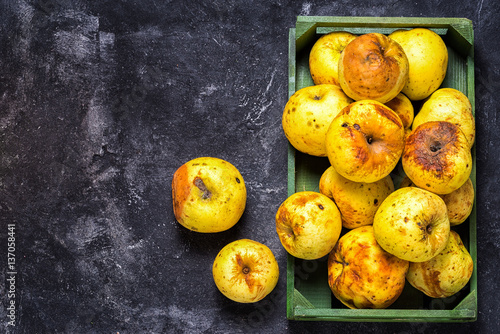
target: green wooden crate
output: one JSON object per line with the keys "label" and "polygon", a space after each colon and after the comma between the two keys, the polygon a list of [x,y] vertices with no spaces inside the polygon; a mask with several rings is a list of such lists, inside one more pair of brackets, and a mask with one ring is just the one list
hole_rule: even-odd
{"label": "green wooden crate", "polygon": [[[458,232],[474,260],[474,271],[469,283],[459,292],[453,296],[443,299],[434,299],[426,296],[407,283],[403,292],[396,302],[387,309],[372,309],[358,310],[348,309],[333,296],[328,285],[327,268],[327,257],[312,261],[300,260],[288,254],[287,265],[287,318],[293,320],[326,321],[419,322],[468,322],[477,320],[477,258],[476,235],[476,202],[468,220],[452,229]],[[314,43],[321,35],[333,31],[346,31],[356,34],[375,32],[388,34],[398,29],[421,27],[431,29],[442,37],[448,47],[449,59],[447,74],[442,86],[460,90],[469,98],[475,115],[473,35],[473,28],[471,20],[460,18],[357,17],[316,17],[298,16],[295,28],[289,29],[289,97],[298,89],[314,84],[310,75],[308,63],[309,52]],[[319,179],[326,168],[330,165],[327,158],[320,158],[300,153],[289,144],[288,151],[288,195],[304,190],[319,191]],[[399,164],[391,175],[397,188],[404,173]],[[472,151],[474,165],[471,176],[476,191],[476,157],[474,144]],[[416,112],[419,106],[415,104]]]}

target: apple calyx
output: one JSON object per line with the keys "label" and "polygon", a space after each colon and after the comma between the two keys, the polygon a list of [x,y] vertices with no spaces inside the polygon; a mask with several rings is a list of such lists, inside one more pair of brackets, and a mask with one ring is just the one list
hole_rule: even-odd
{"label": "apple calyx", "polygon": [[429,147],[431,152],[435,153],[436,152],[440,150],[442,148],[441,143],[440,143],[436,141],[437,142],[432,143]]}
{"label": "apple calyx", "polygon": [[[433,232],[433,227],[432,223],[425,224],[427,223],[423,222],[425,223],[418,222],[417,224],[422,232],[422,241],[426,240],[430,234],[431,235]],[[407,218],[405,218],[405,222],[407,222]]]}
{"label": "apple calyx", "polygon": [[253,291],[255,287],[258,287],[258,283],[255,278],[254,275],[259,272],[258,266],[253,268],[256,270],[252,270],[252,263],[258,263],[258,260],[254,258],[246,256],[236,255],[236,261],[241,271],[241,272],[236,275],[235,279],[240,281],[244,281],[250,291]]}
{"label": "apple calyx", "polygon": [[242,268],[242,273],[246,275],[250,273],[251,270],[247,263],[245,263],[249,260],[245,258],[245,259],[240,255],[239,254],[236,258],[236,261],[239,267]]}
{"label": "apple calyx", "polygon": [[201,192],[202,190],[202,199],[210,199],[212,195],[212,194],[208,189],[203,181],[200,177],[196,177],[193,182],[196,187],[200,189]]}

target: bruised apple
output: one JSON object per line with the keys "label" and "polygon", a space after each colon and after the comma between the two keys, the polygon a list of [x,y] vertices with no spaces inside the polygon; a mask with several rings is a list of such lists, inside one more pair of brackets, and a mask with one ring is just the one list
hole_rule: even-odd
{"label": "bruised apple", "polygon": [[435,298],[444,298],[449,297],[460,291],[468,282],[472,275],[474,264],[471,256],[462,241],[458,233],[452,230],[446,246],[440,253],[428,261],[417,263],[410,263],[407,279],[410,284],[430,297]]}
{"label": "bruised apple", "polygon": [[324,84],[333,84],[340,87],[338,76],[338,70],[340,54],[347,44],[357,37],[357,36],[349,32],[337,31],[322,35],[314,44],[310,52],[309,59],[309,68],[313,81],[315,85]]}
{"label": "bruised apple", "polygon": [[241,239],[227,244],[218,254],[213,262],[212,271],[214,281],[219,291],[231,300],[242,303],[253,303],[261,300],[271,292],[275,287],[278,281],[279,275],[279,269],[278,264],[271,250],[264,244],[248,239]]}
{"label": "bruised apple", "polygon": [[386,308],[396,301],[402,292],[404,287],[409,266],[409,262],[401,259],[387,252],[378,245],[374,235],[372,226],[362,226],[349,231],[340,238],[337,244],[330,254],[328,260],[328,283],[335,297],[348,307],[352,309],[363,309],[367,308],[378,309]]}
{"label": "bruised apple", "polygon": [[[460,188],[448,194],[443,195],[439,195],[444,201],[446,205],[450,224],[450,226],[455,226],[464,222],[470,215],[472,211],[474,203],[475,193],[474,187],[471,179],[469,178]],[[400,187],[415,186],[408,176],[404,176],[400,184]]]}
{"label": "bruised apple", "polygon": [[402,122],[405,129],[410,129],[414,118],[414,108],[412,103],[403,93],[399,93],[396,97],[389,101],[384,104],[392,109],[400,118]]}
{"label": "bruised apple", "polygon": [[473,209],[475,193],[473,184],[471,179],[469,178],[461,187],[454,191],[450,193],[445,195],[441,195],[447,207],[450,225],[455,226],[460,224],[464,222],[470,215]]}
{"label": "bruised apple", "polygon": [[471,152],[468,141],[461,129],[453,123],[441,121],[429,121],[418,126],[406,139],[404,150],[402,157],[402,164],[404,171],[416,186],[433,192],[437,194],[447,194],[459,188],[469,179],[472,169],[473,162]]}
{"label": "bruised apple", "polygon": [[410,100],[421,100],[428,97],[432,93],[439,88],[445,77],[447,71],[448,61],[448,52],[445,44],[441,37],[430,29],[422,28],[416,28],[408,30],[397,30],[390,34],[388,37],[397,42],[403,49],[407,57],[409,64],[409,72],[408,81],[401,91],[408,96]]}
{"label": "bruised apple", "polygon": [[293,194],[286,199],[279,207],[276,214],[276,229],[279,239],[286,251],[295,257],[302,259],[309,260],[318,259],[326,255],[332,250],[339,238],[342,227],[342,222],[341,215],[335,203],[325,195],[317,192],[309,191],[302,191]]}
{"label": "bruised apple", "polygon": [[390,194],[379,207],[374,218],[373,227],[376,240],[384,250],[402,259],[412,262],[421,262],[429,260],[443,250],[449,238],[450,226],[446,205],[441,197],[431,192],[415,187],[403,187]]}
{"label": "bruised apple", "polygon": [[402,47],[395,41],[383,34],[379,33],[368,33],[357,37],[346,46],[341,53],[339,61],[339,79],[340,85],[347,95],[356,100],[362,100],[367,99],[376,100],[382,103],[388,102],[399,94],[408,81],[409,65],[406,55]]}
{"label": "bruised apple", "polygon": [[389,175],[400,159],[404,146],[404,127],[400,118],[393,110],[381,103],[373,100],[361,100],[352,103],[346,107],[333,119],[327,132],[325,140],[327,156],[331,164],[339,174],[352,181],[370,183],[375,182]]}
{"label": "bruised apple", "polygon": [[462,131],[466,137],[470,148],[472,147],[475,139],[475,120],[472,111],[472,106],[466,95],[456,89],[450,88],[441,88],[434,92],[423,104],[418,113],[415,117],[413,125],[413,129],[426,122],[433,121],[445,121],[450,122],[458,126]]}
{"label": "bruised apple", "polygon": [[225,231],[235,225],[241,217],[245,209],[247,193],[245,183],[241,174],[235,166],[224,160],[212,157],[200,157],[189,161],[178,168],[174,174],[172,182],[173,209],[176,220],[185,227],[196,232],[208,233]]}
{"label": "bruised apple", "polygon": [[319,186],[320,192],[333,199],[340,211],[342,218],[343,227],[350,229],[366,225],[372,225],[375,213],[382,202],[388,195],[394,191],[394,184],[390,175],[378,181],[371,183],[356,182],[348,180],[342,176],[331,166],[325,170],[320,179]]}
{"label": "bruised apple", "polygon": [[328,128],[332,120],[345,106],[349,105],[353,101],[338,87],[331,84],[322,84],[302,88],[293,94],[285,106],[282,117],[282,124],[285,135],[294,148],[301,152],[315,156],[326,157],[325,138]]}

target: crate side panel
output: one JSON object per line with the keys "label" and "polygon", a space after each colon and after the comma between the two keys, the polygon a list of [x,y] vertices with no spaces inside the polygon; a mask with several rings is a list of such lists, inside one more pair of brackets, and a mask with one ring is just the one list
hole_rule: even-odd
{"label": "crate side panel", "polygon": [[446,75],[441,87],[445,87],[452,88],[456,89],[467,95],[468,91],[468,81],[467,60],[462,57],[452,48],[448,46],[448,65]]}
{"label": "crate side panel", "polygon": [[[296,78],[296,60],[295,37],[295,28],[291,28],[289,31],[289,46],[288,55],[289,59],[288,78],[288,98],[295,92]],[[287,309],[286,311],[288,319],[293,318],[294,300],[294,258],[289,254],[287,254]],[[290,142],[287,147],[288,151],[287,162],[288,166],[287,189],[287,196],[292,195],[295,191],[295,151]]]}
{"label": "crate side panel", "polygon": [[303,296],[316,308],[330,308],[332,301],[332,294],[328,284],[328,277],[327,260],[328,256],[326,256],[317,260],[307,260],[295,259],[295,288]]}
{"label": "crate side panel", "polygon": [[[342,31],[349,32],[356,35],[360,35],[374,32],[388,35],[397,30],[405,29],[403,30],[410,30],[405,28],[395,27],[389,28],[379,27],[373,28],[375,27],[320,27],[322,26],[316,28],[317,34],[321,35],[332,32],[338,31]],[[448,28],[428,28],[441,36],[445,36],[448,32]]]}

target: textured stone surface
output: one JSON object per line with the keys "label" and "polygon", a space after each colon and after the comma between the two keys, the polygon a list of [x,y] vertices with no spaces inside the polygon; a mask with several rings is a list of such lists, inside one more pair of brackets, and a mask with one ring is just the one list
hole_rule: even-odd
{"label": "textured stone surface", "polygon": [[[7,224],[16,224],[16,328],[19,333],[242,333],[385,332],[395,333],[492,332],[500,325],[498,294],[500,237],[498,199],[499,122],[498,114],[500,79],[497,55],[500,5],[497,1],[367,1],[361,4],[350,1],[153,1],[17,1],[0,2],[0,193],[2,267],[7,264]],[[281,114],[287,99],[288,29],[294,26],[296,15],[466,17],[473,20],[475,31],[477,156],[479,321],[471,324],[391,324],[290,322],[286,320],[286,255],[274,230],[274,215],[279,204],[286,198],[287,144],[281,128]],[[173,218],[170,183],[175,169],[186,161],[199,156],[215,156],[232,162],[244,176],[249,194],[246,211],[237,227],[216,235],[199,235],[182,228]],[[278,258],[282,275],[274,292],[261,303],[246,305],[232,303],[216,290],[211,277],[211,264],[219,249],[237,238],[250,238],[268,245]],[[1,283],[0,329],[8,331],[5,289]],[[0,275],[2,283],[8,278],[6,269]]]}

